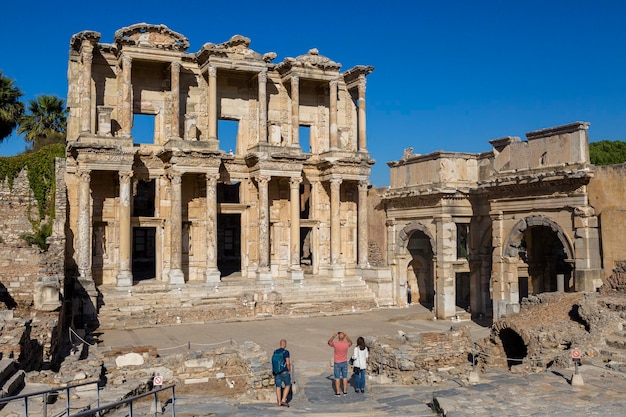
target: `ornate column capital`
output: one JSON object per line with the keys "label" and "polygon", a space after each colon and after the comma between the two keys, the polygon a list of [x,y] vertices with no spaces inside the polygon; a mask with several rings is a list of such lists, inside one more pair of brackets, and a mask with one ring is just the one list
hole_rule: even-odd
{"label": "ornate column capital", "polygon": [[130,56],[123,54],[121,57],[121,62],[123,67],[126,67],[132,65],[132,60],[134,60]]}
{"label": "ornate column capital", "polygon": [[340,178],[331,178],[329,181],[331,185],[331,187],[338,187],[342,184],[343,180]]}
{"label": "ornate column capital", "polygon": [[215,186],[217,183],[220,177],[220,175],[219,174],[211,173],[207,173],[206,176],[206,180],[208,185],[213,186]]}
{"label": "ornate column capital", "polygon": [[302,182],[302,178],[298,177],[291,177],[290,180],[290,188],[299,188],[299,186]]}
{"label": "ornate column capital", "polygon": [[182,173],[181,173],[177,171],[167,171],[167,176],[172,184],[179,185],[182,183]]}
{"label": "ornate column capital", "polygon": [[359,190],[362,191],[367,191],[368,188],[370,184],[369,180],[359,180],[358,185]]}
{"label": "ornate column capital", "polygon": [[131,171],[119,171],[118,174],[120,183],[123,184],[129,184],[133,176],[133,172]]}
{"label": "ornate column capital", "polygon": [[256,179],[257,183],[261,185],[267,186],[267,185],[271,179],[271,176],[265,175],[260,175],[256,177]]}
{"label": "ornate column capital", "polygon": [[217,67],[213,66],[209,66],[207,71],[210,78],[211,77],[216,77],[217,75]]}
{"label": "ornate column capital", "polygon": [[260,71],[258,75],[258,81],[261,83],[266,83],[267,81],[267,69],[264,69]]}
{"label": "ornate column capital", "polygon": [[80,182],[89,182],[91,177],[91,169],[81,168],[77,170],[77,175],[79,178]]}

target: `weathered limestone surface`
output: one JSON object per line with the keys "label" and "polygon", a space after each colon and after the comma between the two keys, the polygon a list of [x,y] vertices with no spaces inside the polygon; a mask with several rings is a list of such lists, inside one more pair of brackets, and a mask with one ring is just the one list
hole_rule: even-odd
{"label": "weathered limestone surface", "polygon": [[383,376],[403,385],[424,384],[432,385],[451,378],[464,380],[471,369],[471,362],[468,358],[472,351],[472,341],[468,328],[463,326],[454,326],[446,333],[400,334],[394,338],[367,338],[366,343],[370,352],[368,368],[368,373],[374,376]]}
{"label": "weathered limestone surface", "polygon": [[593,206],[602,225],[602,230],[601,234],[603,267],[605,276],[610,275],[619,262],[626,261],[626,253],[624,249],[624,236],[626,236],[626,195],[624,191],[626,187],[626,164],[607,166],[597,166],[593,169],[594,175],[589,184],[589,202]]}

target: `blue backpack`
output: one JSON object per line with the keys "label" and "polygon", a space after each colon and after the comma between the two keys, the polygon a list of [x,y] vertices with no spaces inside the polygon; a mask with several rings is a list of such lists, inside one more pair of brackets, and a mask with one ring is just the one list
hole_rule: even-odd
{"label": "blue backpack", "polygon": [[280,374],[286,370],[286,362],[284,358],[284,349],[278,349],[274,351],[271,359],[272,365],[272,371],[274,375]]}

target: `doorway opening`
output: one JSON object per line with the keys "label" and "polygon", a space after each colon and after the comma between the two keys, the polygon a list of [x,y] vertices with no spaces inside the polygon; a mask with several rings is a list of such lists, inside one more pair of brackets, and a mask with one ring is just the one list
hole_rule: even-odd
{"label": "doorway opening", "polygon": [[218,258],[217,264],[222,277],[230,275],[241,271],[241,214],[219,214],[217,224]]}
{"label": "doorway opening", "polygon": [[132,261],[132,269],[133,279],[137,281],[156,278],[156,253],[155,249],[156,233],[156,228],[152,227],[134,227],[133,232]]}
{"label": "doorway opening", "polygon": [[425,307],[432,309],[434,306],[434,274],[431,267],[433,255],[429,237],[424,233],[420,231],[414,231],[410,237],[408,242],[407,249],[413,258],[409,264],[407,270],[407,282],[410,287],[412,303],[418,302]]}
{"label": "doorway opening", "polygon": [[470,307],[470,274],[466,272],[456,273],[455,282],[455,303],[458,308],[468,311]]}

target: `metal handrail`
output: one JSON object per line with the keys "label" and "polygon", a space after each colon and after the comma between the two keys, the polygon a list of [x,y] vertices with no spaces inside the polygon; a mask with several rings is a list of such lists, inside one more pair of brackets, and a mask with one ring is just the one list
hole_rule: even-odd
{"label": "metal handrail", "polygon": [[[66,412],[69,417],[70,411],[70,395],[69,390],[75,388],[87,385],[96,384],[97,398],[97,406],[99,407],[100,398],[99,397],[99,386],[100,380],[93,381],[90,381],[63,387],[54,388],[35,392],[8,397],[0,398],[0,407],[11,402],[23,399],[24,401],[24,417],[28,417],[28,400],[32,397],[43,395],[44,405],[47,404],[47,398],[49,394],[56,394],[61,391],[66,391]],[[44,417],[47,415],[44,409]]]}
{"label": "metal handrail", "polygon": [[175,410],[175,383],[164,387],[154,389],[151,391],[144,393],[112,403],[97,407],[97,408],[88,410],[69,416],[70,417],[88,417],[99,416],[99,412],[115,408],[128,403],[129,405],[129,412],[128,417],[133,417],[133,401],[152,395],[154,395],[154,416],[157,417],[160,413],[158,409],[159,405],[158,400],[158,393],[165,390],[171,389],[172,393],[172,417],[176,417]]}

